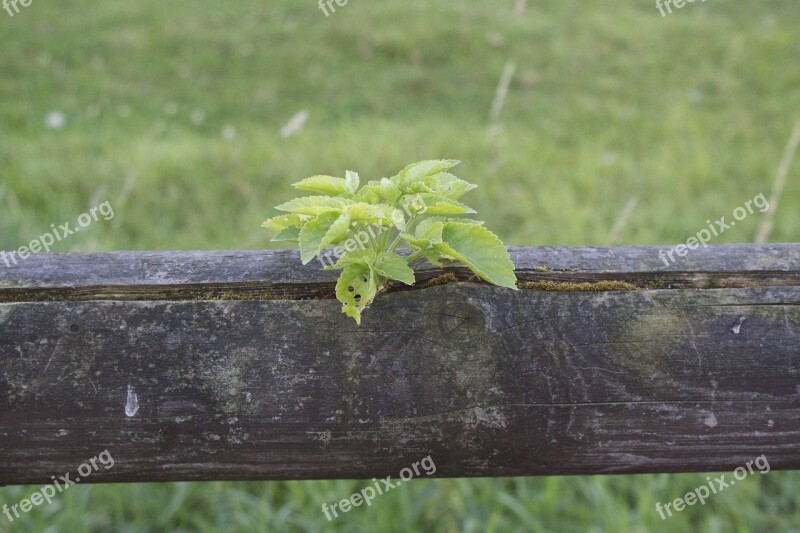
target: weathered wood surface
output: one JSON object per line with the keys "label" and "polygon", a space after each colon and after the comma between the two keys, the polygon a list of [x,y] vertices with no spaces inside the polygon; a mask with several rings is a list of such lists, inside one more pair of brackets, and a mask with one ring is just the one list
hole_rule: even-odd
{"label": "weathered wood surface", "polygon": [[[365,478],[390,475],[430,454],[440,476],[476,476],[729,470],[765,453],[773,469],[800,468],[800,245],[715,246],[696,250],[667,268],[654,248],[528,248],[511,250],[519,278],[538,288],[513,291],[465,281],[381,294],[359,327],[340,312],[331,292],[336,273],[301,266],[295,252],[158,252],[37,255],[0,272],[0,484],[47,483],[108,448],[115,467],[94,473],[88,482],[232,479]],[[641,289],[591,292],[582,282],[625,282]],[[442,272],[420,269],[418,279],[426,280]],[[137,396],[138,410],[128,403],[128,387]],[[466,271],[454,269],[457,279],[468,280]]]}

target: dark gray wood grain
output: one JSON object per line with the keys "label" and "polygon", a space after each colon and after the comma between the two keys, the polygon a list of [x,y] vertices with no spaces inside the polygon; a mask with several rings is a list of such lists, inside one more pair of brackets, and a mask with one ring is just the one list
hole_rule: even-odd
{"label": "dark gray wood grain", "polygon": [[[311,286],[332,286],[339,274],[321,269],[321,264],[315,261],[302,266],[297,250],[264,250],[258,251],[130,252],[56,254],[35,254],[8,267],[0,261],[0,295],[11,290],[73,288],[89,287],[125,290],[134,287],[152,287],[163,291],[179,287],[233,287],[240,289],[250,286],[279,289],[299,285]],[[622,247],[618,248],[560,247],[511,248],[510,253],[520,279],[571,280],[626,279],[634,283],[647,282],[706,288],[721,284],[758,285],[800,284],[800,246],[793,244],[767,244],[763,245],[721,245],[701,247],[667,265],[659,256],[659,251],[670,247]],[[438,273],[420,259],[417,270],[423,278]],[[455,267],[452,271],[468,277],[467,270]]]}
{"label": "dark gray wood grain", "polygon": [[[774,470],[800,467],[800,245],[710,247],[694,251],[677,266],[665,268],[654,248],[513,249],[520,279],[553,282],[552,290],[508,290],[477,283],[458,282],[381,294],[359,326],[341,314],[329,291],[336,274],[301,266],[294,252],[153,252],[33,256],[11,269],[0,265],[0,407],[0,484],[47,483],[108,448],[116,466],[94,474],[86,482],[234,479],[365,478],[391,475],[430,454],[440,476],[477,476],[729,470],[764,453]],[[640,289],[590,292],[575,283],[622,281]],[[138,411],[125,413],[129,386],[138,398]],[[427,279],[442,273],[428,268],[419,277]],[[467,280],[467,273],[454,268],[456,278]]]}

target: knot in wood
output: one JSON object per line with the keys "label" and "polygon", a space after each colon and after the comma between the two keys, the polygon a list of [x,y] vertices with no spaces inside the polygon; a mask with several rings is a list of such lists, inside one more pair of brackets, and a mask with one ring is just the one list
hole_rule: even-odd
{"label": "knot in wood", "polygon": [[440,333],[451,342],[471,342],[485,331],[486,322],[484,314],[482,310],[475,306],[465,302],[448,302],[443,305],[438,312],[438,325]]}

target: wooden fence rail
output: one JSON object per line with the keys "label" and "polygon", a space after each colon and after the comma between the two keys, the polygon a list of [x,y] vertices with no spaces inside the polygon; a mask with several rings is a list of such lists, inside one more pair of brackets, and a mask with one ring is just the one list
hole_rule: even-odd
{"label": "wooden fence rail", "polygon": [[92,474],[89,482],[237,479],[369,478],[391,475],[430,454],[440,476],[490,476],[728,470],[764,453],[773,469],[800,468],[800,245],[708,246],[665,266],[656,248],[518,248],[511,251],[522,290],[513,291],[471,281],[467,270],[419,268],[417,287],[380,294],[359,327],[340,312],[332,290],[337,273],[301,266],[296,252],[139,252],[33,255],[8,268],[0,263],[0,484],[46,483],[108,449],[115,466]]}

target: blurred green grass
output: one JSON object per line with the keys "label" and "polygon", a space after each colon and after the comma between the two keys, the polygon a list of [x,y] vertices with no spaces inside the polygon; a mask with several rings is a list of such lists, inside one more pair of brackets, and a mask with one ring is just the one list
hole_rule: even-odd
{"label": "blurred green grass", "polygon": [[[492,228],[513,245],[612,245],[611,229],[631,197],[639,201],[619,236],[619,244],[674,244],[762,192],[768,196],[786,140],[800,112],[800,3],[783,1],[694,3],[662,18],[652,2],[553,0],[530,2],[523,14],[514,14],[514,1],[351,1],[326,19],[313,0],[227,3],[198,0],[118,2],[37,0],[12,18],[0,13],[0,249],[13,249],[108,199],[117,216],[57,245],[56,251],[263,248],[269,237],[258,225],[294,193],[288,184],[310,174],[358,170],[365,179],[391,175],[410,161],[443,157],[463,160],[457,174],[481,186],[467,198]],[[753,530],[798,531],[797,472],[759,475],[661,524],[653,504],[678,497],[705,481],[702,474],[476,480],[419,480],[329,524],[319,509],[363,486],[359,481],[80,486],[14,524],[13,530],[56,531],[334,530],[339,531],[744,531]],[[775,217],[772,241],[800,241],[800,181],[790,178]],[[489,112],[503,67],[512,60],[516,67],[499,121],[490,128]],[[762,215],[756,212],[713,242],[752,242]],[[310,117],[299,133],[284,139],[280,128],[303,109]],[[0,501],[15,503],[34,488],[0,488]],[[44,117],[57,110],[67,118],[63,129],[47,129]]]}

